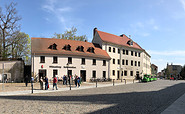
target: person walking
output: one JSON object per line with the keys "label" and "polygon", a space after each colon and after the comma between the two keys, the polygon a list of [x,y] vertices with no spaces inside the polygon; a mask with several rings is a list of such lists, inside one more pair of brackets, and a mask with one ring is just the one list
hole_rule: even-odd
{"label": "person walking", "polygon": [[40,83],[40,89],[43,90],[43,78],[41,76],[39,81]]}
{"label": "person walking", "polygon": [[46,75],[45,80],[45,90],[48,90],[48,85],[49,85],[48,81],[48,77]]}
{"label": "person walking", "polygon": [[76,87],[77,87],[77,76],[75,74],[75,81],[74,79]]}
{"label": "person walking", "polygon": [[58,90],[57,87],[57,80],[56,76],[54,76],[53,83],[53,91],[55,86],[57,91]]}
{"label": "person walking", "polygon": [[78,87],[80,87],[80,77],[77,78]]}

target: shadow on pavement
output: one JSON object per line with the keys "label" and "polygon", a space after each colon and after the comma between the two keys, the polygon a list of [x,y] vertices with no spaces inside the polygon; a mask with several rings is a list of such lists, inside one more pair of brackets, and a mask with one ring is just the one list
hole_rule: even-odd
{"label": "shadow on pavement", "polygon": [[[87,102],[93,104],[116,104],[116,105],[111,107],[98,110],[94,112],[91,112],[92,114],[97,113],[132,113],[136,114],[140,113],[144,114],[149,113],[153,113],[157,114],[162,112],[163,111],[176,100],[185,93],[185,83],[181,83],[166,88],[158,91],[144,92],[138,92],[124,93],[106,94],[88,95],[84,96],[80,95],[68,96],[45,96],[41,94],[37,95],[29,95],[23,96],[25,95],[19,96],[0,96],[0,99],[5,99],[22,100],[26,100],[45,101],[56,101],[61,102],[65,101],[82,102]],[[95,90],[98,89],[97,87]],[[81,91],[80,89],[79,92]]]}

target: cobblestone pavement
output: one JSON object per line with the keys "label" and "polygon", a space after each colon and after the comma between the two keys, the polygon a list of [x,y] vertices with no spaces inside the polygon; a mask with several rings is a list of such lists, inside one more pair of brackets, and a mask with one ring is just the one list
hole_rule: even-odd
{"label": "cobblestone pavement", "polygon": [[54,114],[52,113],[58,114],[65,113],[63,114],[84,113],[106,113],[104,114],[110,113],[110,114],[114,113],[141,114],[146,114],[150,113],[157,114],[163,111],[169,106],[177,99],[185,93],[185,81],[177,81],[161,80],[156,81],[148,83],[137,83],[125,85],[120,85],[108,87],[95,88],[87,89],[82,89],[70,91],[65,91],[35,94],[31,95],[4,96],[0,96],[0,113],[17,113],[21,114],[25,113],[27,114],[31,113],[38,114]]}

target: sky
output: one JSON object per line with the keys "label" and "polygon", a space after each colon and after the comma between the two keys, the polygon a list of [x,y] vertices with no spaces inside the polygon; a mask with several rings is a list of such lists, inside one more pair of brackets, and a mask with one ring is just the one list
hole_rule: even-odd
{"label": "sky", "polygon": [[4,8],[5,5],[13,1],[17,3],[17,6],[16,6],[18,13],[22,18],[22,20],[18,22],[21,24],[21,32],[25,32],[27,34],[31,37],[43,37],[48,38],[53,37],[53,33],[63,33],[73,27],[73,26],[77,28],[77,35],[86,35],[90,43],[93,37],[93,30],[96,26],[98,30],[106,32],[113,34],[118,35],[124,34],[128,36],[131,35],[131,39],[136,42],[151,55],[151,63],[157,65],[159,70],[160,71],[166,67],[167,63],[175,65],[184,65],[185,63],[185,0],[0,0],[0,7]]}

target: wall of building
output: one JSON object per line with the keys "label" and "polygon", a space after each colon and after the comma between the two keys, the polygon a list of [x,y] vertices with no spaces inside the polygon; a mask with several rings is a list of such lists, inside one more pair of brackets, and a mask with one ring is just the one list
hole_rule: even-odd
{"label": "wall of building", "polygon": [[[118,79],[118,72],[119,74],[119,79],[134,79],[136,76],[136,72],[138,71],[140,76],[142,76],[142,72],[143,68],[142,70],[143,65],[142,62],[143,62],[142,55],[142,51],[134,48],[130,48],[125,46],[121,46],[109,43],[105,43],[105,41],[102,45],[102,49],[107,51],[107,52],[112,59],[110,61],[110,77],[113,79]],[[124,71],[127,71],[127,76],[124,75]],[[130,71],[133,71],[133,76],[130,75]],[[122,61],[124,58],[124,65],[122,65]],[[131,66],[131,59],[133,62],[133,66]],[[109,52],[109,47],[111,47],[111,52]],[[128,55],[126,55],[126,50],[128,50]],[[133,51],[133,56],[131,56],[131,51]],[[115,64],[113,64],[113,59],[115,59]],[[128,60],[128,65],[126,65],[126,60]],[[113,52],[113,48],[115,48],[115,53]],[[123,49],[125,50],[125,54],[123,54]],[[120,60],[120,64],[118,64],[118,59]],[[115,71],[115,75],[113,75],[113,70]],[[120,49],[120,53],[118,53],[118,49]],[[137,52],[137,56],[135,56],[135,52]],[[140,53],[140,57],[138,57],[138,53]],[[135,65],[135,60],[137,63],[136,67]],[[140,66],[138,66],[138,62],[140,62]],[[122,72],[123,70],[123,74]],[[122,74],[122,78],[121,76]]]}
{"label": "wall of building", "polygon": [[3,69],[3,62],[4,64],[4,73],[7,74],[8,74],[8,81],[10,82],[14,81],[12,82],[23,82],[24,80],[24,61],[20,60],[21,61],[0,61],[0,73],[2,77]]}
{"label": "wall of building", "polygon": [[143,74],[151,74],[151,66],[150,57],[147,53],[146,55],[146,52],[144,52],[142,53],[143,57]]}
{"label": "wall of building", "polygon": [[[38,76],[39,70],[45,69],[47,70],[46,74],[50,80],[53,76],[53,70],[58,70],[58,76],[60,79],[63,75],[67,75],[67,68],[64,68],[68,62],[68,57],[68,56],[62,56],[52,55],[52,56],[46,55],[48,56],[42,55],[41,55],[32,56],[32,62],[34,57],[34,64],[32,63],[32,73],[33,71],[33,64],[34,66],[34,75],[37,76]],[[106,66],[103,66],[103,59],[96,59],[96,65],[92,65],[93,61],[93,58],[85,58],[85,65],[82,65],[81,62],[82,61],[81,59],[85,57],[70,56],[69,57],[72,57],[72,64],[69,64],[69,66],[73,66],[77,68],[68,68],[68,70],[72,70],[72,75],[76,75],[80,76],[80,71],[82,70],[86,70],[86,79],[87,81],[92,78],[92,72],[95,71],[96,71],[96,78],[102,78],[103,76],[103,71],[106,71],[106,78],[108,78],[108,60],[106,60]],[[40,63],[40,56],[45,56],[45,63]],[[56,56],[58,57],[58,63],[53,63],[53,56]],[[61,68],[51,68],[51,66],[57,66]],[[43,69],[42,67],[43,64]]]}

